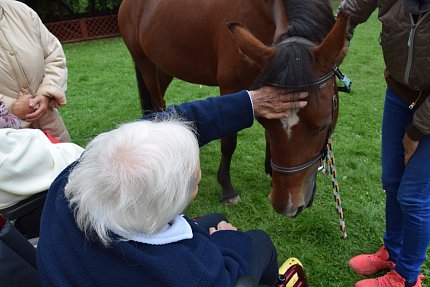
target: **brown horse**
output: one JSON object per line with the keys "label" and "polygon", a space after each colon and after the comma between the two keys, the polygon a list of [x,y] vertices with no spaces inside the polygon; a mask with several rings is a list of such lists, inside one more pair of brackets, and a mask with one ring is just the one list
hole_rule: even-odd
{"label": "brown horse", "polygon": [[[325,143],[334,128],[337,118],[337,90],[334,71],[336,60],[342,51],[345,37],[346,15],[340,14],[336,25],[329,0],[236,0],[123,0],[118,15],[120,31],[135,63],[142,106],[145,112],[165,107],[164,93],[174,77],[193,83],[219,86],[221,95],[249,88],[270,85],[289,90],[306,90],[310,92],[306,108],[294,112],[285,120],[259,120],[266,130],[266,171],[272,173],[272,191],[269,197],[276,211],[290,217],[296,216],[312,202],[315,189],[315,180]],[[236,134],[221,139],[222,157],[218,172],[218,180],[223,189],[222,200],[233,201],[239,195],[231,184],[230,175],[231,158],[236,147]]]}

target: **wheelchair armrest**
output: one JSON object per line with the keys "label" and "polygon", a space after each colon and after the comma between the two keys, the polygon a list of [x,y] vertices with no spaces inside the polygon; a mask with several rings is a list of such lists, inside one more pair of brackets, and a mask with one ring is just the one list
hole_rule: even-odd
{"label": "wheelchair armrest", "polygon": [[2,209],[0,209],[0,213],[6,218],[11,221],[26,215],[37,208],[43,206],[47,195],[47,191],[43,191],[21,201],[12,206]]}

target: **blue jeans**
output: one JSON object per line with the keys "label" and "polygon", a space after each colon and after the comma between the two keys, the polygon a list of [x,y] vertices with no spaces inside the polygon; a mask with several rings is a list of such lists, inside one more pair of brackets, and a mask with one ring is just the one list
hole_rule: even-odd
{"label": "blue jeans", "polygon": [[404,163],[404,149],[402,141],[405,133],[405,128],[412,122],[414,111],[409,109],[407,104],[398,97],[388,87],[386,94],[382,125],[382,184],[386,194],[386,231],[384,237],[384,243],[390,255],[390,259],[396,263],[395,270],[404,277],[407,283],[415,282],[420,272],[420,267],[426,259],[426,253],[430,239],[430,134],[420,140],[417,150],[406,167]]}

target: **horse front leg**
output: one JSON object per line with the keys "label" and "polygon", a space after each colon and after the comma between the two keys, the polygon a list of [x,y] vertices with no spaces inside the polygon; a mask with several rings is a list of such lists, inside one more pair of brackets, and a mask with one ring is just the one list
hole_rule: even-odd
{"label": "horse front leg", "polygon": [[145,83],[142,74],[139,70],[137,66],[135,64],[135,71],[138,89],[138,92],[140,100],[141,107],[143,114],[144,115],[145,115],[155,110],[154,106],[151,100],[151,96]]}
{"label": "horse front leg", "polygon": [[132,54],[135,63],[136,77],[138,86],[138,90],[141,104],[144,115],[159,111],[165,108],[166,106],[164,99],[164,95],[167,88],[172,81],[173,77],[161,71],[157,65],[147,58],[143,51],[139,51]]}
{"label": "horse front leg", "polygon": [[237,134],[233,134],[222,138],[221,141],[221,159],[217,175],[217,179],[222,188],[221,201],[225,203],[235,203],[239,202],[240,198],[239,194],[233,186],[231,182],[230,167],[233,154],[236,148],[237,142]]}

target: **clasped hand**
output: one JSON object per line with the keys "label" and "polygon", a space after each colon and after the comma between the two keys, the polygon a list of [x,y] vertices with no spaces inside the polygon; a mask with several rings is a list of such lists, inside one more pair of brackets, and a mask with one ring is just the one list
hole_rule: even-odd
{"label": "clasped hand", "polygon": [[405,133],[403,140],[404,150],[404,162],[405,166],[408,164],[411,158],[415,152],[418,146],[419,142],[420,141],[415,141],[413,140]]}
{"label": "clasped hand", "polygon": [[215,232],[223,230],[230,230],[237,231],[237,228],[230,223],[229,223],[225,221],[220,221],[215,229],[215,227],[210,227],[209,229],[209,233],[212,234]]}
{"label": "clasped hand", "polygon": [[16,102],[12,105],[11,109],[11,113],[13,114],[22,120],[28,121],[30,122],[35,121],[41,118],[47,111],[49,107],[49,101],[50,101],[48,97],[43,95],[37,95],[33,97],[29,94],[19,93],[19,96]]}

